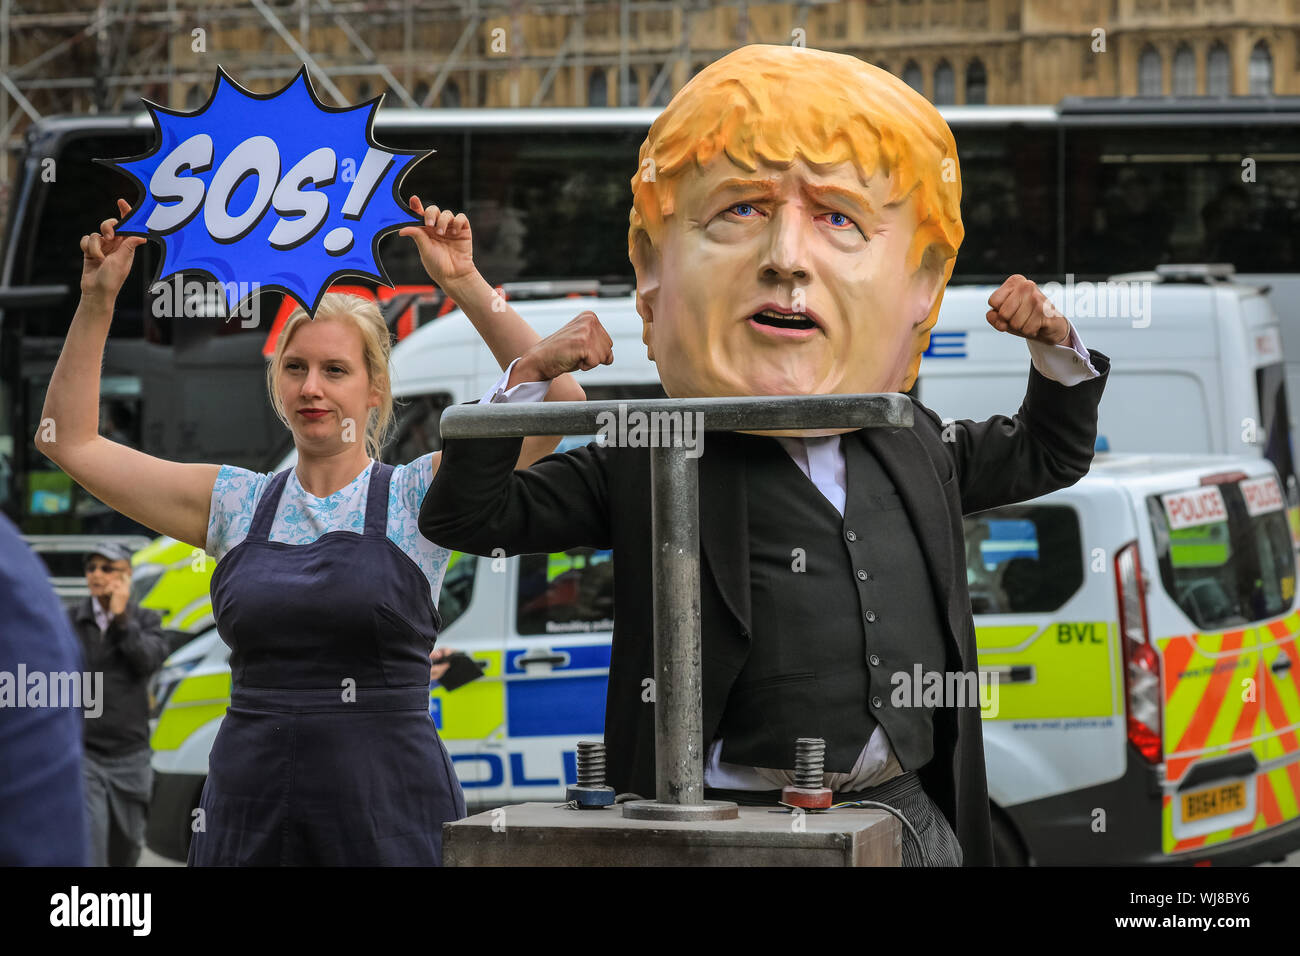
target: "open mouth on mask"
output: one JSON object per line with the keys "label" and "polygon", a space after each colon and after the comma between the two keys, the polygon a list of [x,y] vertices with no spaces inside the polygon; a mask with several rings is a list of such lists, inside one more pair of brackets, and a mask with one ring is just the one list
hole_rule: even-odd
{"label": "open mouth on mask", "polygon": [[818,324],[806,314],[785,312],[771,309],[765,309],[748,316],[749,323],[769,332],[789,336],[803,336],[816,332],[819,328]]}

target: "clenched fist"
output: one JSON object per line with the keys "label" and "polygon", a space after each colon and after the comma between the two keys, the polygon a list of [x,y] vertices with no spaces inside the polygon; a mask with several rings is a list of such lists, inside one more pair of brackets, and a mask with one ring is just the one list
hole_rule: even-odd
{"label": "clenched fist", "polygon": [[989,298],[990,309],[986,314],[986,319],[996,330],[1054,345],[1065,343],[1070,336],[1070,325],[1067,319],[1033,281],[1018,274],[1008,278]]}
{"label": "clenched fist", "polygon": [[550,381],[565,373],[580,370],[588,370],[602,364],[612,364],[612,340],[593,312],[587,311],[580,314],[556,332],[540,341],[523,354],[515,365],[508,383],[508,388],[523,382]]}

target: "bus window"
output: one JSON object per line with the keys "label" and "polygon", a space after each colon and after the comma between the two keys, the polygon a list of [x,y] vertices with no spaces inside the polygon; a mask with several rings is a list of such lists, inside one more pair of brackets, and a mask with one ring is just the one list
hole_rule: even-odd
{"label": "bus window", "polygon": [[[25,500],[21,503],[24,520],[21,527],[26,534],[76,533],[97,535],[118,534],[135,534],[152,537],[154,532],[135,521],[114,511],[79,485],[41,453],[35,453],[27,457],[28,468],[23,477]],[[103,375],[101,379],[99,431],[105,438],[137,449],[141,448],[142,381],[136,376]],[[43,423],[38,419],[44,403],[46,381],[25,381],[28,418],[22,434],[33,437]]]}
{"label": "bus window", "polygon": [[[138,201],[139,187],[124,173],[93,162],[100,158],[119,158],[143,153],[150,144],[151,134],[134,131],[114,134],[100,133],[63,139],[54,166],[55,180],[32,187],[34,200],[27,223],[17,223],[10,235],[14,256],[14,273],[7,278],[11,285],[68,285],[68,300],[55,306],[22,308],[23,336],[63,339],[77,302],[82,256],[79,245],[81,237],[96,228],[101,219],[117,216],[115,198],[122,197],[134,204]],[[162,344],[163,328],[145,308],[145,280],[156,272],[156,245],[147,244],[136,252],[136,263],[119,296],[111,334],[113,338],[144,338]]]}
{"label": "bus window", "polygon": [[993,510],[964,518],[967,561],[967,580],[973,614],[1041,613],[1053,611],[1060,607],[1082,586],[1084,577],[1082,542],[1077,514],[1072,508],[1063,506],[1015,506]]}
{"label": "bus window", "polygon": [[[376,131],[376,139],[384,145],[402,149],[435,150],[434,154],[414,164],[401,180],[401,196],[407,201],[411,195],[418,195],[426,207],[433,205],[456,212],[468,212],[465,181],[469,173],[467,166],[467,149],[470,134],[466,131],[442,130],[419,132],[383,129]],[[378,258],[394,285],[428,285],[430,281],[412,241],[393,232],[380,240]],[[505,280],[482,267],[479,250],[481,240],[479,222],[471,216],[471,224],[475,261],[481,272],[495,284]]]}
{"label": "bus window", "polygon": [[1057,135],[1053,128],[1014,126],[954,127],[962,179],[961,217],[966,231],[954,268],[953,281],[1001,283],[1011,273],[1038,275],[1060,271],[1055,224],[1058,218]]}
{"label": "bus window", "polygon": [[475,232],[475,256],[483,273],[498,280],[631,277],[632,271],[626,247],[632,176],[637,169],[638,151],[647,130],[612,128],[598,131],[565,131],[545,134],[477,132],[472,136],[467,211]]}
{"label": "bus window", "polygon": [[[435,154],[415,166],[402,184],[403,195],[419,194],[425,202],[466,214],[471,222],[476,267],[493,283],[532,279],[629,278],[632,270],[626,252],[627,216],[631,201],[630,183],[646,128],[617,126],[591,130],[429,130],[383,128],[375,134],[384,144],[407,149],[436,149]],[[380,258],[395,284],[422,284],[428,281],[412,243],[393,234],[381,241]]]}
{"label": "bus window", "polygon": [[[1066,270],[1081,275],[1106,275],[1149,268],[1164,262],[1228,262],[1240,272],[1295,272],[1300,264],[1295,238],[1300,234],[1300,173],[1293,158],[1300,152],[1300,129],[1294,124],[1261,125],[1142,125],[1119,123],[1113,125],[1068,128],[1064,131]],[[1254,180],[1243,186],[1245,159],[1250,159]]]}

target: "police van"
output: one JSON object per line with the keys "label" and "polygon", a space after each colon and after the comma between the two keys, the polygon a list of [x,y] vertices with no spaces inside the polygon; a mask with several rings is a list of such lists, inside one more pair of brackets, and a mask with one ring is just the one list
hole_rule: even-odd
{"label": "police van", "polygon": [[1278,858],[1300,847],[1300,657],[1297,653],[1296,562],[1281,483],[1268,460],[1242,456],[1103,454],[1076,485],[1021,504],[965,517],[968,580],[981,670],[996,678],[991,706],[984,709],[984,741],[997,859],[1003,863],[1079,864],[1252,863]]}
{"label": "police van", "polygon": [[[1102,282],[1045,283],[1042,288],[1072,321],[1086,346],[1115,358],[1099,413],[1100,450],[1123,451],[1262,455],[1272,461],[1283,481],[1293,533],[1300,541],[1300,487],[1293,450],[1297,423],[1291,420],[1282,332],[1267,289],[1236,282],[1231,265],[1162,265],[1152,272],[1115,275]],[[980,420],[1017,409],[1025,392],[1025,345],[1019,340],[990,328],[984,317],[993,286],[949,286],[919,374],[921,401],[942,416]]]}
{"label": "police van", "polygon": [[[1263,457],[1101,455],[1079,484],[1034,501],[966,518],[969,587],[982,669],[993,691],[983,715],[996,849],[1002,863],[1245,861],[1278,858],[1300,844],[1297,803],[1300,798],[1300,702],[1296,663],[1295,563],[1281,482]],[[602,735],[613,614],[612,554],[583,547],[559,554],[496,558],[454,554],[441,590],[442,646],[462,649],[485,666],[485,676],[455,691],[433,687],[429,705],[472,807],[563,798],[565,785],[576,781],[576,742]],[[152,738],[157,786],[148,841],[156,852],[183,859],[213,739],[229,700],[228,650],[212,630],[168,659],[159,684],[160,715]],[[393,458],[406,461],[430,449],[417,442],[437,436],[437,416],[446,405],[479,397],[500,374],[469,322],[455,313],[413,334],[393,352],[395,390],[408,404]],[[559,300],[521,304],[519,310],[541,335],[549,334],[587,307],[598,313],[614,341],[616,364],[581,374],[590,399],[662,396],[631,298]],[[1023,343],[1020,347],[1018,405],[1027,372]]]}

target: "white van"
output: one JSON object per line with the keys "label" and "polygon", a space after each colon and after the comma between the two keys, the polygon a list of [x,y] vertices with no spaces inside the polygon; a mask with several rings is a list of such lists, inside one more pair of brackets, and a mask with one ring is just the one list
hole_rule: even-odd
{"label": "white van", "polygon": [[[1076,283],[1043,288],[1070,317],[1086,347],[1100,351],[1114,360],[1099,411],[1098,450],[1261,455],[1269,459],[1283,478],[1293,536],[1300,542],[1300,489],[1293,451],[1293,428],[1300,426],[1290,421],[1281,331],[1265,290],[1232,281],[1231,267],[1162,266],[1155,272],[1118,275],[1103,283]],[[992,328],[984,318],[994,286],[949,286],[919,374],[919,400],[942,416],[980,420],[996,414],[1011,414],[1023,399],[1028,361],[1024,342]]]}
{"label": "white van", "polygon": [[[1236,564],[1247,545],[1272,546],[1285,522],[1275,510],[1247,516],[1263,530],[1231,528],[1231,548],[1222,545],[1223,527],[1205,531],[1212,543],[1179,540],[1166,594],[1154,585],[1162,547],[1150,501],[1192,490],[1217,472],[1245,476],[1259,501],[1276,506],[1282,496],[1270,465],[1261,458],[1180,458],[1099,455],[1090,474],[1073,487],[1031,502],[967,518],[968,574],[982,669],[998,675],[996,707],[985,711],[986,750],[998,856],[1002,862],[1151,862],[1211,858],[1245,862],[1282,856],[1300,841],[1294,821],[1300,792],[1295,736],[1300,714],[1283,662],[1295,654],[1294,559],[1287,534],[1286,558],[1269,568],[1263,617],[1251,618],[1251,649],[1233,652],[1223,642],[1247,623],[1224,613],[1233,582],[1251,575]],[[602,735],[613,611],[611,553],[586,548],[559,554],[494,559],[455,554],[441,590],[442,645],[462,649],[485,665],[485,676],[451,693],[434,688],[430,706],[472,807],[563,798],[565,785],[576,781],[576,742]],[[211,631],[169,659],[159,696],[164,706],[154,738],[157,789],[150,822],[150,847],[183,859],[211,744],[229,701],[227,647]],[[415,435],[437,436],[437,413],[449,404],[480,397],[501,374],[467,319],[455,313],[413,334],[394,351],[395,390],[409,403],[396,445],[403,461],[423,453]],[[522,303],[518,310],[544,336],[586,308],[596,312],[614,339],[615,363],[580,376],[590,398],[661,396],[654,365],[647,360],[633,301],[628,297]],[[1261,709],[1233,724],[1224,740],[1219,726],[1195,747],[1184,739],[1221,664],[1259,670]],[[1019,385],[1002,406],[962,418],[1016,408],[1027,374],[1023,342],[1017,345]],[[1133,583],[1139,567],[1152,584],[1142,599]],[[1190,623],[1185,608],[1214,611],[1214,618]],[[1133,599],[1146,601],[1145,617],[1121,611]],[[1239,797],[1241,807],[1205,796],[1211,790]],[[1236,505],[1240,477],[1219,495]],[[1096,832],[1096,807],[1110,813]],[[1164,693],[1175,686],[1180,694],[1170,707]]]}
{"label": "white van", "polygon": [[1280,858],[1300,847],[1300,661],[1297,649],[1296,560],[1277,473],[1267,460],[1244,456],[1100,454],[1079,483],[1038,499],[965,517],[967,571],[981,670],[999,675],[994,704],[982,716],[996,855],[1000,863],[1087,864],[1205,863],[1242,865]]}

